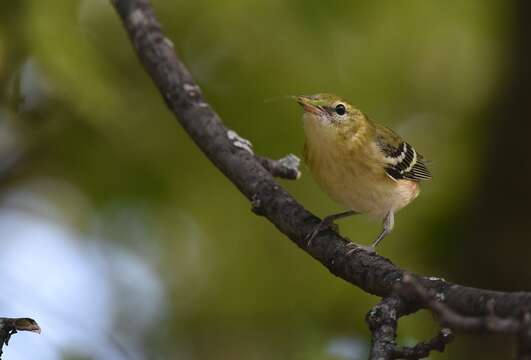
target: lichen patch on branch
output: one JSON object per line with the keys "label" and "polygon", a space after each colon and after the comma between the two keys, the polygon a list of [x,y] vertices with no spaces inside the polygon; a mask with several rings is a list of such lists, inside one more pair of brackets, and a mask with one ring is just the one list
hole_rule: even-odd
{"label": "lichen patch on branch", "polygon": [[238,135],[236,131],[228,129],[227,134],[227,138],[231,141],[233,145],[244,150],[254,155],[254,152],[252,148],[252,143],[248,140]]}

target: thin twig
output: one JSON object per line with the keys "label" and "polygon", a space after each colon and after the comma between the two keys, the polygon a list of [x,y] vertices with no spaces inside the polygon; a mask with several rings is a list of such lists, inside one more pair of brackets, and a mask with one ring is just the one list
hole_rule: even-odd
{"label": "thin twig", "polygon": [[428,357],[430,353],[434,351],[443,352],[448,344],[454,339],[454,335],[451,330],[447,328],[442,328],[436,336],[429,341],[421,342],[412,347],[404,347],[396,346],[394,350],[393,357],[395,359],[404,359],[413,360],[422,359]]}
{"label": "thin twig", "polygon": [[370,360],[387,360],[394,359],[394,355],[396,347],[395,339],[396,339],[398,319],[404,312],[405,303],[399,297],[394,296],[383,299],[367,313],[366,320],[372,333],[371,340]]}
{"label": "thin twig", "polygon": [[26,331],[35,332],[40,334],[41,330],[39,326],[36,321],[30,318],[0,318],[0,358],[2,354],[2,349],[4,344],[7,346],[12,335],[16,334],[19,331]]}
{"label": "thin twig", "polygon": [[436,293],[425,288],[412,276],[406,273],[399,288],[401,293],[408,296],[416,296],[426,308],[430,309],[442,326],[464,331],[469,332],[486,332],[497,333],[516,334],[520,332],[522,327],[522,320],[510,317],[502,318],[495,315],[495,304],[494,300],[489,300],[486,306],[488,311],[484,316],[468,316],[459,314],[446,304],[439,300]]}
{"label": "thin twig", "polygon": [[445,348],[453,339],[453,335],[450,329],[442,328],[436,336],[428,341],[421,342],[412,347],[400,346],[396,344],[398,321],[400,317],[410,314],[413,310],[409,308],[406,302],[398,296],[394,296],[382,299],[367,315],[366,320],[372,333],[371,340],[371,348],[369,360],[414,359],[421,359],[427,357],[433,351],[443,352]]}
{"label": "thin twig", "polygon": [[273,176],[281,178],[294,180],[299,178],[301,174],[299,170],[300,159],[296,156],[292,154],[289,154],[281,159],[275,160],[257,155],[256,157],[263,167],[269,171]]}
{"label": "thin twig", "polygon": [[282,178],[294,180],[299,178],[301,174],[299,170],[300,160],[297,156],[290,154],[281,159],[275,160],[255,154],[251,143],[248,139],[241,137],[235,130],[228,130],[227,135],[228,138],[235,147],[242,149],[254,156],[255,158],[272,176]]}

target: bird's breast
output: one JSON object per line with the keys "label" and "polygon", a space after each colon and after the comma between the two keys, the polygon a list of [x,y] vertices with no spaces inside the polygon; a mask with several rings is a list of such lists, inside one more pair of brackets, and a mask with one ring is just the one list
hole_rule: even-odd
{"label": "bird's breast", "polygon": [[358,146],[354,143],[347,145],[321,137],[317,143],[307,136],[305,150],[305,158],[314,178],[319,185],[332,199],[349,209],[378,218],[383,218],[390,210],[397,211],[411,202],[419,193],[418,183],[410,180],[400,180],[396,181],[388,177],[385,171],[383,163],[379,163],[379,159],[373,148],[369,146]]}

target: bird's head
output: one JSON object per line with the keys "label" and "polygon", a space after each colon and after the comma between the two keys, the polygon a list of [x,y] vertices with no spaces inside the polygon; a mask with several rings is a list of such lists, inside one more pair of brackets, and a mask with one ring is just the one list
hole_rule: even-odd
{"label": "bird's head", "polygon": [[362,112],[354,107],[338,96],[330,94],[318,94],[306,96],[297,96],[296,100],[302,107],[304,111],[304,120],[322,126],[329,128],[334,128],[338,130],[343,129],[354,129],[360,126],[362,122],[366,121],[365,117]]}

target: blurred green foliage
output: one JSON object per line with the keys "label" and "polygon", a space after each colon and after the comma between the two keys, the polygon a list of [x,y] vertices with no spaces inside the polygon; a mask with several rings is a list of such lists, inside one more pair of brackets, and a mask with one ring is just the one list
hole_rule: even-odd
{"label": "blurred green foliage", "polygon": [[[56,179],[80,190],[89,204],[65,200],[61,185],[44,194],[60,206],[65,220],[88,234],[95,231],[110,242],[133,248],[157,269],[167,290],[167,310],[145,343],[150,358],[219,359],[343,359],[329,350],[332,340],[345,337],[368,342],[364,314],[378,300],[332,276],[324,268],[285,239],[269,222],[252,214],[247,200],[212,166],[180,128],[136,58],[118,18],[107,0],[20,0],[0,4],[0,97],[1,120],[16,140],[16,147],[27,153],[23,172],[3,188],[23,185],[42,178]],[[300,155],[303,141],[299,108],[283,95],[330,92],[346,97],[374,119],[393,127],[430,159],[435,181],[426,185],[420,198],[397,216],[396,229],[379,251],[401,266],[418,273],[447,275],[444,258],[454,250],[444,241],[456,209],[466,205],[477,178],[483,129],[480,115],[495,90],[499,72],[504,63],[504,40],[510,20],[507,2],[477,0],[436,2],[423,0],[328,2],[311,0],[189,1],[153,0],[154,6],[166,33],[204,91],[206,97],[230,128],[252,141],[258,153],[276,158],[292,152]],[[319,190],[304,167],[302,180],[282,183],[310,210],[322,216],[340,209]],[[358,243],[371,242],[380,225],[361,217],[340,222],[342,233]],[[404,321],[400,329],[401,339],[422,339],[437,331],[429,316],[423,314]],[[445,353],[432,358],[462,359],[460,340]],[[25,91],[21,85],[29,66],[35,73]],[[100,226],[95,230],[91,219],[98,217]]]}

